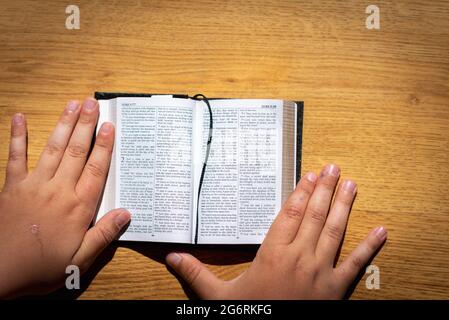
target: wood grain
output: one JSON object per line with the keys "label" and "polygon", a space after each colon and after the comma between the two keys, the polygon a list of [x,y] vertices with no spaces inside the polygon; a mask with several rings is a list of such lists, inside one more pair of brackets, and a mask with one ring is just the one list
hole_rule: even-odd
{"label": "wood grain", "polygon": [[[346,256],[373,226],[384,224],[389,230],[389,240],[374,262],[381,270],[381,290],[367,290],[363,278],[351,298],[449,298],[449,58],[449,1],[375,1],[381,11],[381,30],[365,29],[365,8],[371,1],[212,1],[77,1],[81,11],[81,30],[66,30],[65,25],[67,1],[1,1],[0,7],[0,170],[5,170],[10,118],[15,112],[25,112],[29,126],[29,160],[32,168],[66,100],[92,95],[94,91],[116,91],[203,94],[210,96],[299,99],[305,100],[303,170],[317,170],[328,161],[337,162],[343,168],[343,176],[355,179],[359,185],[358,197],[353,209],[342,255]],[[121,244],[106,251],[84,281],[87,290],[81,291],[80,298],[186,298],[185,290],[163,264],[163,255],[170,247],[154,245]],[[195,249],[195,254],[223,278],[230,279],[245,269],[254,253],[246,250]]]}

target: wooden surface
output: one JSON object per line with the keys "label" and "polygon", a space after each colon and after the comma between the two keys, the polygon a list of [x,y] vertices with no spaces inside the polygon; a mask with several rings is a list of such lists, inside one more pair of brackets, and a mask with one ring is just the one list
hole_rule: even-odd
{"label": "wooden surface", "polygon": [[[65,8],[71,1],[2,1],[0,8],[0,170],[5,170],[10,117],[16,112],[25,112],[29,126],[29,159],[32,168],[66,101],[73,98],[81,99],[97,90],[116,91],[203,94],[209,96],[230,97],[301,99],[305,101],[303,170],[317,170],[330,160],[341,165],[344,177],[354,178],[359,183],[359,192],[350,220],[342,256],[346,256],[373,226],[385,224],[390,232],[388,242],[374,262],[381,269],[381,290],[367,290],[364,277],[355,290],[352,298],[449,298],[449,1],[375,1],[381,12],[381,30],[365,29],[365,9],[372,1],[211,1],[77,1],[81,11],[81,30],[65,29]],[[172,247],[152,245],[121,244],[106,251],[83,281],[86,290],[78,293],[81,298],[185,298],[186,294],[177,280],[165,267],[162,256]],[[202,249],[193,251],[221,277],[229,279],[243,271],[255,253],[243,249],[233,250]]]}

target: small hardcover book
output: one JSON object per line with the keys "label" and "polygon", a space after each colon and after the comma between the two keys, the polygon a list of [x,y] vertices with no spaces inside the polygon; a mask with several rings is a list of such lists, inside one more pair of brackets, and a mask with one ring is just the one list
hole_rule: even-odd
{"label": "small hardcover book", "polygon": [[100,108],[99,126],[107,120],[116,125],[115,145],[107,181],[97,216],[97,220],[111,209],[122,207],[132,212],[132,220],[127,230],[121,236],[119,240],[203,244],[260,244],[284,201],[292,191],[300,177],[303,102],[266,99],[214,99],[201,96],[111,93],[97,92],[95,96],[99,102]]}

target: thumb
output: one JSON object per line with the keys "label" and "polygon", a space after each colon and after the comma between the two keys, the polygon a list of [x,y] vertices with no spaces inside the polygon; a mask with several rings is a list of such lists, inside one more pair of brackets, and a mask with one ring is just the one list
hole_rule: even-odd
{"label": "thumb", "polygon": [[197,259],[191,255],[186,253],[170,253],[166,258],[167,263],[177,274],[181,276],[198,295],[200,298],[207,299],[216,299],[220,298],[220,294],[223,290],[225,283],[224,281],[219,279],[210,271]]}
{"label": "thumb", "polygon": [[115,239],[118,237],[122,229],[131,219],[130,213],[124,209],[113,209],[104,216],[91,228],[87,231],[79,248],[72,259],[72,263],[78,266],[82,272],[86,271],[95,260],[98,255]]}

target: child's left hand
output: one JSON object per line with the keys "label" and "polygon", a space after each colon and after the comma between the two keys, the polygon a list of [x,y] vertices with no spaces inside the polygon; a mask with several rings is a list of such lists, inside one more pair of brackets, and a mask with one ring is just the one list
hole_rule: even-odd
{"label": "child's left hand", "polygon": [[31,173],[27,173],[27,131],[24,116],[20,114],[15,115],[12,122],[9,158],[4,189],[0,194],[0,297],[8,297],[33,293],[41,293],[52,290],[64,283],[66,266],[77,265],[83,273],[93,262],[99,253],[115,238],[130,219],[130,215],[125,209],[116,209],[107,214],[93,227],[89,229],[97,207],[109,167],[114,140],[114,126],[108,123],[102,125],[92,152],[87,159],[99,112],[97,100],[87,99],[81,106],[77,101],[68,104],[48,141],[36,167]]}

